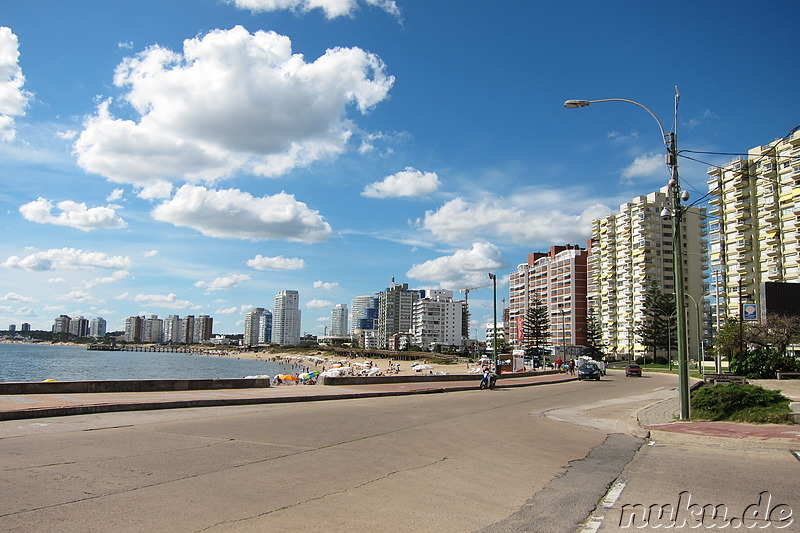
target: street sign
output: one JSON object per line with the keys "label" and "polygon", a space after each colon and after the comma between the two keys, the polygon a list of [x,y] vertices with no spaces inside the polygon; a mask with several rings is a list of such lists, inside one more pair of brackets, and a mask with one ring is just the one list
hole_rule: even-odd
{"label": "street sign", "polygon": [[743,310],[743,319],[746,321],[758,321],[758,308],[756,304],[750,303],[745,303],[742,308]]}

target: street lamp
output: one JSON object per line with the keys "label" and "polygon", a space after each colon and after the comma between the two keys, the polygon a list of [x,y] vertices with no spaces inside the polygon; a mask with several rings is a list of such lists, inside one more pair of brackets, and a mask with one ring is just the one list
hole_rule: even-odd
{"label": "street lamp", "polygon": [[494,312],[493,317],[494,325],[493,348],[493,355],[495,366],[495,372],[499,375],[500,373],[498,365],[499,361],[497,349],[497,337],[498,333],[497,328],[497,279],[496,274],[491,273],[487,274],[493,283],[493,306]]}
{"label": "street lamp", "polygon": [[705,355],[704,350],[704,329],[702,326],[699,303],[690,293],[685,295],[690,298],[694,304],[696,310],[697,324],[698,348],[698,369],[704,368],[704,359]]}
{"label": "street lamp", "polygon": [[[688,199],[687,193],[682,194],[680,190],[677,156],[677,132],[665,133],[663,125],[656,115],[647,107],[635,101],[626,99],[602,99],[600,100],[568,100],[563,105],[568,108],[582,108],[594,103],[613,102],[624,102],[633,104],[645,110],[655,119],[661,132],[662,138],[666,148],[666,163],[670,170],[671,176],[669,184],[670,209],[665,209],[662,213],[662,219],[670,218],[672,222],[673,240],[673,268],[674,272],[677,316],[677,333],[679,376],[680,418],[685,420],[690,417],[686,326],[685,305],[681,219],[684,212],[681,203],[681,199]],[[676,86],[675,105],[675,114],[677,118],[677,109],[680,96]]]}
{"label": "street lamp", "polygon": [[561,330],[562,352],[562,356],[565,361],[566,359],[566,349],[567,345],[566,338],[566,330],[565,315],[567,311],[563,308],[558,310],[561,315]]}

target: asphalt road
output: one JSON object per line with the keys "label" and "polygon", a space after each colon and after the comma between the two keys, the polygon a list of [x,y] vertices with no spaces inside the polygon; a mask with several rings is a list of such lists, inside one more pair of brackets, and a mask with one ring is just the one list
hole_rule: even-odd
{"label": "asphalt road", "polygon": [[[574,382],[533,387],[320,402],[121,413],[0,422],[0,531],[238,531],[418,531],[422,532],[505,531],[572,532],[586,527],[581,524],[619,476],[628,481],[615,503],[594,512],[606,517],[595,524],[610,532],[622,501],[649,503],[645,496],[677,498],[685,478],[681,463],[698,477],[707,475],[717,459],[724,458],[724,479],[731,480],[730,458],[689,444],[685,449],[643,445],[644,441],[624,434],[637,409],[675,392],[676,379],[667,375],[628,380],[616,373],[599,382]],[[789,465],[764,454],[764,462],[776,476]],[[654,490],[652,465],[659,464],[658,492]],[[752,486],[739,497],[748,502]],[[751,476],[760,467],[745,470]]]}

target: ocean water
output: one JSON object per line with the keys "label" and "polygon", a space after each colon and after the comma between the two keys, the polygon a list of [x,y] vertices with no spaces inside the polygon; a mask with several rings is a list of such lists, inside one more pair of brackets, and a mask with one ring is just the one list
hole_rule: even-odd
{"label": "ocean water", "polygon": [[143,379],[203,379],[242,378],[246,376],[264,374],[272,376],[278,373],[292,373],[298,370],[291,365],[262,361],[177,353],[132,352],[122,351],[92,351],[80,346],[65,346],[0,343],[0,382],[28,382],[49,379],[65,381]]}

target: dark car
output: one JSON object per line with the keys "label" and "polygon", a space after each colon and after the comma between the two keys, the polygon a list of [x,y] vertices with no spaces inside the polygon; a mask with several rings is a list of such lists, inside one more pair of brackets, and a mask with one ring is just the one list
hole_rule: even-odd
{"label": "dark car", "polygon": [[633,376],[642,377],[642,371],[641,367],[637,364],[628,364],[625,371],[627,377]]}
{"label": "dark car", "polygon": [[589,379],[594,379],[599,381],[601,376],[601,370],[596,364],[588,362],[584,362],[578,369],[577,374],[578,380]]}

